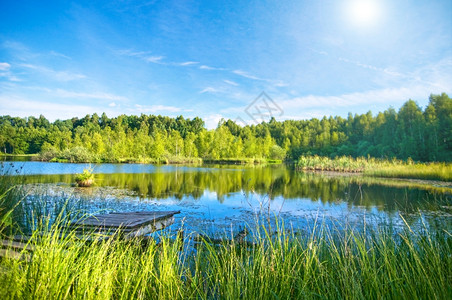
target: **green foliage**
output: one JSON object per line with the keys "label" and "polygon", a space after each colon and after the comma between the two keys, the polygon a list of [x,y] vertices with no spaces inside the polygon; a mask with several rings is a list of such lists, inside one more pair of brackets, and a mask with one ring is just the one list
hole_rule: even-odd
{"label": "green foliage", "polygon": [[51,161],[61,156],[61,152],[56,149],[53,147],[49,147],[49,148],[41,150],[41,151],[37,157],[35,159],[42,161]]}
{"label": "green foliage", "polygon": [[90,169],[85,169],[84,168],[83,173],[79,174],[76,175],[75,180],[77,182],[86,181],[90,181],[94,180],[94,175]]}
{"label": "green foliage", "polygon": [[296,164],[296,168],[300,170],[308,170],[329,171],[352,172],[360,172],[364,171],[367,167],[375,165],[377,161],[375,159],[355,158],[343,156],[332,159],[328,157],[321,157],[316,155],[314,156],[301,156]]}
{"label": "green foliage", "polygon": [[81,146],[78,146],[73,148],[65,150],[62,154],[61,157],[63,160],[67,160],[69,162],[77,162],[75,163],[89,162],[93,161],[93,157],[91,153],[85,148]]}
{"label": "green foliage", "polygon": [[273,145],[270,150],[270,158],[276,160],[284,160],[286,157],[286,152],[284,149],[277,145]]}
{"label": "green foliage", "polygon": [[94,174],[92,173],[92,169],[85,169],[84,168],[83,173],[79,174],[76,175],[75,180],[78,186],[81,187],[87,187],[91,186],[94,182]]}
{"label": "green foliage", "polygon": [[321,119],[277,121],[273,119],[269,122],[241,127],[231,120],[222,121],[215,130],[205,130],[203,121],[199,118],[186,119],[181,116],[174,118],[148,115],[134,116],[121,115],[115,118],[108,118],[104,113],[100,118],[97,114],[88,115],[81,119],[59,120],[51,123],[42,116],[25,118],[5,116],[0,117],[0,151],[9,154],[28,154],[41,153],[39,159],[60,161],[81,162],[107,161],[111,162],[130,161],[166,161],[171,158],[181,161],[199,157],[208,160],[241,159],[283,159],[296,160],[302,155],[367,157],[408,159],[410,157],[417,161],[452,161],[452,100],[446,93],[439,95],[431,95],[427,106],[423,111],[413,100],[408,100],[397,112],[391,108],[374,116],[371,112],[360,115],[349,114],[347,118],[326,116]]}

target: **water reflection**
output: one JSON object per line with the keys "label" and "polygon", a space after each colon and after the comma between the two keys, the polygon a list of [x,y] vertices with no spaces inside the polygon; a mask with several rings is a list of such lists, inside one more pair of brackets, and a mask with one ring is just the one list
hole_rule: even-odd
{"label": "water reflection", "polygon": [[447,207],[451,207],[452,190],[451,186],[435,186],[428,182],[371,178],[355,175],[351,176],[297,172],[286,166],[182,166],[125,165],[105,164],[95,166],[96,187],[82,189],[71,187],[74,180],[74,173],[79,172],[86,166],[78,164],[59,164],[26,162],[22,164],[25,174],[45,173],[40,175],[27,175],[23,177],[30,194],[23,203],[23,212],[22,219],[31,219],[29,211],[40,211],[45,215],[56,215],[66,200],[70,199],[69,207],[83,213],[122,211],[167,210],[182,210],[175,225],[180,227],[183,222],[188,230],[199,230],[215,232],[229,230],[232,226],[239,227],[260,215],[277,215],[299,228],[305,228],[313,220],[320,216],[344,223],[353,222],[362,224],[365,215],[374,225],[387,224],[401,224],[420,225],[424,222],[431,226],[441,226],[446,229],[451,227],[451,215]]}
{"label": "water reflection", "polygon": [[[380,211],[391,212],[399,210],[415,212],[419,209],[426,209],[433,210],[438,208],[435,199],[440,198],[450,198],[451,187],[437,187],[424,183],[383,179],[370,178],[358,176],[334,176],[318,174],[311,174],[296,172],[284,166],[274,166],[270,167],[258,167],[237,169],[205,168],[182,168],[174,167],[173,171],[154,169],[153,173],[126,173],[96,174],[96,186],[101,187],[113,187],[133,191],[141,199],[156,199],[157,201],[172,198],[179,200],[189,197],[196,199],[204,198],[206,192],[214,193],[217,200],[222,204],[229,195],[243,193],[245,197],[255,194],[263,197],[268,195],[272,200],[280,196],[289,202],[307,199],[324,204],[332,204],[347,203],[348,208],[358,206],[370,210],[375,208]],[[25,177],[27,183],[74,183],[74,177],[71,173],[60,175],[33,175]]]}

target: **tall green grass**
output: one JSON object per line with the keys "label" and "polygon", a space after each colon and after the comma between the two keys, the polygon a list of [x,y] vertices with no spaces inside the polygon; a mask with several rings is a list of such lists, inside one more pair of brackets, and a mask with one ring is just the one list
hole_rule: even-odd
{"label": "tall green grass", "polygon": [[401,298],[424,299],[450,299],[452,295],[451,279],[452,275],[452,236],[446,232],[431,233],[427,230],[412,233],[409,227],[399,233],[383,230],[371,232],[329,229],[321,225],[315,226],[309,233],[302,235],[290,233],[282,227],[272,234],[264,227],[257,228],[251,243],[244,244],[233,239],[225,241],[219,245],[212,243],[207,239],[192,247],[194,242],[190,235],[181,240],[172,238],[170,234],[163,235],[159,243],[152,240],[145,246],[137,239],[129,241],[115,239],[84,242],[78,239],[73,231],[65,232],[61,224],[54,224],[45,236],[35,232],[29,243],[36,247],[30,261],[3,258],[0,263],[0,292],[5,298],[36,299],[54,298],[87,299],[301,299],[309,298],[343,299],[390,299]]}
{"label": "tall green grass", "polygon": [[420,163],[412,164],[408,163],[406,164],[398,164],[400,165],[389,164],[376,166],[375,168],[370,168],[366,169],[364,173],[367,175],[382,177],[411,178],[435,180],[452,181],[452,164],[440,163],[430,163],[426,164]]}
{"label": "tall green grass", "polygon": [[314,171],[332,171],[358,173],[363,173],[370,176],[384,177],[407,178],[437,180],[452,181],[452,164],[448,163],[414,163],[410,158],[406,161],[396,160],[386,160],[371,158],[365,158],[361,157],[355,158],[345,156],[333,158],[316,156],[301,156],[295,165],[297,170]]}
{"label": "tall green grass", "polygon": [[12,163],[2,162],[0,164],[0,236],[7,233],[10,234],[17,231],[18,227],[18,223],[17,220],[23,216],[22,201],[24,199],[25,193],[21,185],[22,181],[22,177],[18,176],[9,176],[13,174],[17,175],[21,173],[21,168],[14,169]]}

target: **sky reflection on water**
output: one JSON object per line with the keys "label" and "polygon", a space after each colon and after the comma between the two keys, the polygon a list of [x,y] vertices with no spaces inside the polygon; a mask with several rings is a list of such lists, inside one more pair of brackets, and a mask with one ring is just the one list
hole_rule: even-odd
{"label": "sky reflection on water", "polygon": [[33,162],[19,162],[8,166],[12,168],[23,167],[22,172],[30,194],[24,206],[34,207],[38,205],[46,207],[47,214],[55,214],[60,206],[54,204],[63,202],[70,198],[73,208],[88,213],[100,213],[125,211],[180,210],[173,228],[177,228],[183,223],[186,230],[219,234],[238,230],[244,226],[254,224],[257,219],[274,220],[275,216],[283,220],[287,226],[302,229],[319,218],[324,222],[333,222],[361,227],[366,222],[370,227],[384,224],[394,226],[405,226],[400,214],[411,226],[419,226],[423,220],[428,226],[440,223],[447,228],[451,228],[450,206],[451,200],[451,188],[436,188],[429,185],[395,180],[368,178],[360,176],[332,176],[328,174],[308,174],[296,172],[285,166],[254,166],[250,167],[230,166],[161,166],[134,164],[107,164],[95,165],[96,187],[85,189],[70,187],[74,180],[74,174],[80,172],[89,165]]}

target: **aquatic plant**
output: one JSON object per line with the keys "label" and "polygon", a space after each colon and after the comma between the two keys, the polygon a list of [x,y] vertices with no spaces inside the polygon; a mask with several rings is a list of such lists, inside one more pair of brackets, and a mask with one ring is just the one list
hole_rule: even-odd
{"label": "aquatic plant", "polygon": [[75,180],[78,186],[81,187],[90,187],[94,182],[94,174],[93,174],[91,169],[85,169],[84,168],[83,173],[79,174],[76,175]]}

